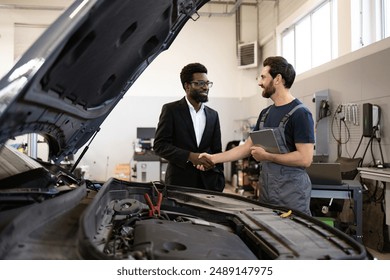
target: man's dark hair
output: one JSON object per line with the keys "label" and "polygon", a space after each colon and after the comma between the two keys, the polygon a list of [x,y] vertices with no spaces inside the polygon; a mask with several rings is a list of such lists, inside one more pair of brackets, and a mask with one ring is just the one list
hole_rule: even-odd
{"label": "man's dark hair", "polygon": [[184,85],[186,82],[189,83],[193,80],[193,74],[196,73],[203,73],[207,74],[207,68],[203,65],[199,63],[192,63],[190,64],[189,64],[184,67],[183,68],[180,74],[180,77],[183,88],[185,88]]}
{"label": "man's dark hair", "polygon": [[284,58],[280,56],[272,56],[274,57],[269,57],[264,60],[263,65],[264,67],[269,66],[270,68],[269,72],[272,77],[273,78],[274,78],[279,74],[281,75],[285,82],[284,83],[285,88],[291,88],[292,85],[295,79],[296,74],[294,69],[292,65]]}

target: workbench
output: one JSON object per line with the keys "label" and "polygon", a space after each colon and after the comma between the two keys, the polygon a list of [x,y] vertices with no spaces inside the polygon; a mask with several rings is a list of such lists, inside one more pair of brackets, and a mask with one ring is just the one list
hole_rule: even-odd
{"label": "workbench", "polygon": [[390,182],[390,169],[388,168],[365,167],[360,167],[359,169],[358,167],[359,173],[361,178],[366,179],[382,182],[384,183],[384,188],[385,195],[384,199],[385,205],[385,221],[386,225],[390,226],[390,184],[385,184],[389,182]]}
{"label": "workbench", "polygon": [[315,198],[344,199],[353,200],[354,214],[354,224],[356,227],[356,235],[352,236],[361,243],[363,243],[363,234],[362,219],[363,203],[363,199],[362,186],[359,181],[355,180],[343,180],[342,185],[322,185],[312,184],[311,198]]}

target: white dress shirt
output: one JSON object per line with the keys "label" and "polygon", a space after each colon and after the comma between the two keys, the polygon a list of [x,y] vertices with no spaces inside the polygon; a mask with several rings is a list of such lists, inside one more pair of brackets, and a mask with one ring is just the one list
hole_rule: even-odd
{"label": "white dress shirt", "polygon": [[199,147],[204,131],[206,124],[206,116],[204,110],[204,106],[203,102],[198,112],[197,113],[195,109],[192,105],[185,96],[189,108],[193,124],[196,137],[197,145]]}

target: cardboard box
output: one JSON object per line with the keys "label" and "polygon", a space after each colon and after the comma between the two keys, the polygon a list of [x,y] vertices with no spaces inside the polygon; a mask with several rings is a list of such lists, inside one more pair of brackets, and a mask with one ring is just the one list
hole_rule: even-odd
{"label": "cardboard box", "polygon": [[130,164],[126,163],[120,163],[122,164],[117,164],[115,168],[114,175],[115,178],[126,181],[130,181],[131,171],[131,169]]}

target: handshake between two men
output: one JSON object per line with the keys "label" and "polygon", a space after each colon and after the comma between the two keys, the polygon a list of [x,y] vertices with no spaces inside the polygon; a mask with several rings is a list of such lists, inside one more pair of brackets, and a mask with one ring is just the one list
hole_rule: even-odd
{"label": "handshake between two men", "polygon": [[236,147],[230,150],[220,153],[212,154],[204,153],[190,153],[190,160],[194,166],[199,170],[206,171],[210,169],[214,168],[217,163],[228,162],[234,161],[240,159],[251,156],[258,162],[263,161],[274,161],[274,156],[263,148],[257,145],[253,145],[252,140],[251,142],[250,137],[244,144]]}
{"label": "handshake between two men", "polygon": [[206,171],[215,167],[215,163],[212,160],[212,155],[211,155],[207,153],[193,153],[191,152],[189,157],[189,161],[193,164],[193,166],[200,170],[205,171]]}

